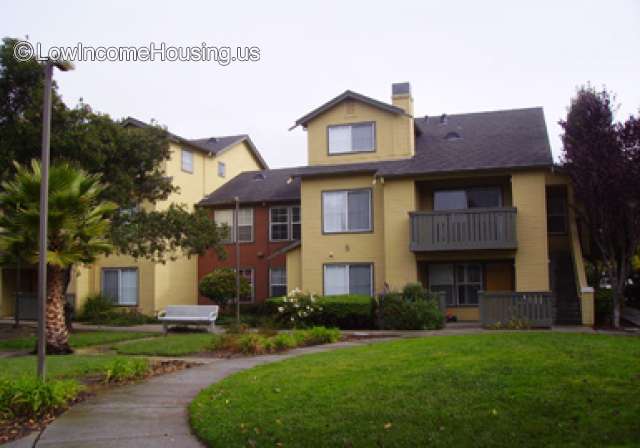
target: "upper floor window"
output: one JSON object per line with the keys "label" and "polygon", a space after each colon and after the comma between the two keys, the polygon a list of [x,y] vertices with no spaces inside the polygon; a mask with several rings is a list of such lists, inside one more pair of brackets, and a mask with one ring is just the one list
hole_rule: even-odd
{"label": "upper floor window", "polygon": [[240,209],[238,215],[238,225],[234,227],[234,210],[229,209],[225,210],[216,210],[214,213],[214,221],[219,226],[224,226],[225,230],[225,233],[221,235],[221,243],[231,243],[235,242],[235,235],[237,230],[239,242],[253,242],[253,209],[249,208],[245,209]]}
{"label": "upper floor window", "polygon": [[563,188],[550,188],[547,193],[547,227],[549,233],[563,234],[567,232],[567,213],[566,190]]}
{"label": "upper floor window", "polygon": [[181,154],[181,166],[182,170],[189,173],[193,173],[193,152],[189,150],[185,149],[182,149]]}
{"label": "upper floor window", "polygon": [[360,189],[355,190],[330,191],[322,193],[323,229],[324,233],[359,232],[372,231],[372,222],[371,189]]}
{"label": "upper floor window", "polygon": [[226,164],[223,162],[218,162],[217,167],[218,176],[222,178],[226,177]]}
{"label": "upper floor window", "polygon": [[474,187],[472,188],[434,191],[434,210],[466,209],[469,208],[479,208],[502,207],[501,189],[498,187]]}
{"label": "upper floor window", "polygon": [[299,240],[300,238],[300,206],[292,206],[290,207],[272,207],[270,210],[270,241]]}
{"label": "upper floor window", "polygon": [[370,122],[366,123],[362,123],[343,125],[328,126],[328,151],[330,155],[351,153],[358,152],[373,152],[375,149],[375,123]]}

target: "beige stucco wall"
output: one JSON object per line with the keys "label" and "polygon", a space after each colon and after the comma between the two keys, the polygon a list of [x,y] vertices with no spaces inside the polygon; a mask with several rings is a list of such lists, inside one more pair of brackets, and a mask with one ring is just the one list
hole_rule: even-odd
{"label": "beige stucco wall", "polygon": [[287,291],[290,292],[295,289],[302,289],[302,265],[301,261],[302,253],[301,247],[289,251],[286,255],[287,286]]}
{"label": "beige stucco wall", "polygon": [[[303,179],[301,187],[301,201],[303,209],[302,218],[302,234],[303,248],[301,256],[302,264],[302,285],[304,290],[319,294],[323,294],[323,264],[344,262],[357,263],[372,263],[374,270],[374,288],[376,292],[382,291],[384,282],[384,222],[382,185],[378,183],[374,184],[371,176],[343,176],[324,179]],[[322,234],[322,199],[321,195],[323,191],[342,189],[355,189],[358,188],[370,188],[372,192],[373,224],[373,232],[362,233]]]}
{"label": "beige stucco wall", "polygon": [[[87,295],[101,292],[101,277],[102,269],[107,267],[138,268],[139,294],[139,307],[145,314],[153,314],[170,304],[197,304],[197,257],[180,256],[176,261],[168,260],[165,264],[155,263],[145,260],[136,260],[130,256],[116,255],[102,257],[90,267],[78,269],[78,275],[73,278],[69,291],[76,293],[78,307],[83,305]],[[246,142],[242,142],[232,146],[215,157],[211,157],[206,153],[189,147],[193,154],[193,173],[182,171],[181,160],[182,145],[170,143],[171,157],[164,165],[167,176],[172,177],[174,185],[179,187],[181,191],[171,194],[169,198],[154,205],[145,204],[145,209],[165,210],[171,203],[184,204],[191,208],[206,195],[218,188],[241,172],[260,169],[259,164]],[[226,177],[218,176],[217,161],[225,162],[226,168]]]}
{"label": "beige stucco wall", "polygon": [[549,291],[549,269],[547,236],[545,175],[544,171],[525,171],[512,173],[512,196],[513,206],[517,208],[517,230],[518,247],[515,258],[515,283],[516,291]]}
{"label": "beige stucco wall", "polygon": [[384,180],[384,204],[383,208],[384,234],[384,249],[383,253],[385,277],[384,279],[393,290],[400,290],[408,283],[417,281],[417,263],[414,253],[410,251],[410,218],[409,213],[416,210],[416,197],[415,182],[412,178],[402,180]]}
{"label": "beige stucco wall", "polygon": [[[411,157],[414,152],[413,125],[413,118],[409,116],[393,114],[357,101],[343,101],[308,123],[307,130],[308,136],[308,165],[350,163],[366,161],[385,160]],[[331,125],[354,123],[360,122],[375,122],[376,147],[374,152],[366,152],[350,154],[328,155],[327,127]]]}

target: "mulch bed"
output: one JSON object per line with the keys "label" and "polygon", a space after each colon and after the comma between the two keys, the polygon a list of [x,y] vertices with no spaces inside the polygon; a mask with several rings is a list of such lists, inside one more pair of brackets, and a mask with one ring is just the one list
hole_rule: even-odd
{"label": "mulch bed", "polygon": [[[4,420],[0,419],[0,445],[26,436],[35,431],[41,431],[69,408],[74,405],[94,396],[99,392],[105,390],[118,386],[139,382],[140,380],[104,383],[104,375],[90,375],[78,380],[87,388],[77,396],[66,408],[57,410],[56,412],[47,414],[37,418],[23,418],[8,420]],[[152,370],[144,377],[144,381],[152,377],[174,372],[199,365],[198,363],[188,362],[180,360],[168,360],[166,361],[153,361],[150,366]]]}

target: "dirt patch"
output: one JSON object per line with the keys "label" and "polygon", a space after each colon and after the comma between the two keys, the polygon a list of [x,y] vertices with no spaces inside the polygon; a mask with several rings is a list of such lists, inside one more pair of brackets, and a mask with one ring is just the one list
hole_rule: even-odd
{"label": "dirt patch", "polygon": [[399,335],[391,333],[375,333],[359,332],[355,332],[344,335],[342,341],[353,341],[373,339],[390,338],[398,338]]}
{"label": "dirt patch", "polygon": [[95,396],[98,392],[115,387],[136,383],[157,376],[170,373],[200,365],[199,363],[189,362],[181,360],[169,360],[165,361],[151,361],[149,373],[142,379],[126,381],[105,383],[105,375],[89,375],[78,379],[79,382],[85,386],[85,390],[80,393],[66,408],[42,416],[38,418],[21,418],[8,420],[0,418],[0,445],[26,436],[35,431],[41,431],[49,424],[70,407],[87,399]]}

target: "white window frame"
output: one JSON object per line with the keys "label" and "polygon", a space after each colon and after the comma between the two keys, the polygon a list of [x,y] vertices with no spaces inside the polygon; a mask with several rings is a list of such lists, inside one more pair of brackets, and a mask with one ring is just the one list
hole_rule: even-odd
{"label": "white window frame", "polygon": [[[139,305],[140,299],[140,277],[138,268],[132,267],[116,268],[110,267],[106,267],[101,269],[101,286],[100,291],[104,296],[104,290],[105,282],[104,278],[105,276],[105,272],[118,272],[118,298],[109,298],[114,300],[114,305],[119,306],[130,306],[135,307]],[[123,286],[122,277],[122,273],[125,271],[132,271],[136,273],[136,292],[135,303],[121,303],[122,291]]]}
{"label": "white window frame", "polygon": [[226,176],[226,166],[225,162],[219,161],[218,160],[217,167],[217,171],[218,177],[225,178]]}
{"label": "white window frame", "polygon": [[[230,244],[235,243],[237,234],[239,235],[237,222],[236,224],[235,220],[235,209],[218,209],[214,211],[214,222],[216,221],[215,219],[216,213],[231,213],[231,225],[229,228],[230,234],[230,238],[221,240],[222,244]],[[246,211],[250,211],[251,223],[249,224],[244,224],[240,227],[251,227],[251,238],[247,240],[243,239],[239,240],[240,243],[253,243],[255,234],[255,216],[253,208],[241,208],[240,212]]]}
{"label": "white window frame", "polygon": [[334,295],[346,295],[351,294],[349,280],[350,282],[350,270],[351,266],[368,266],[370,270],[370,296],[373,297],[374,295],[374,267],[373,263],[329,263],[323,265],[323,294],[327,295],[326,294],[327,287],[326,282],[327,268],[332,267],[339,267],[341,266],[346,268],[345,274],[346,276],[346,292],[337,294]]}
{"label": "white window frame", "polygon": [[[355,123],[332,125],[327,126],[327,150],[329,155],[340,155],[367,152],[375,152],[376,148],[376,122],[358,122],[360,123]],[[370,126],[371,132],[371,140],[372,144],[370,148],[362,149],[354,149],[354,144],[352,132],[354,127],[360,127],[364,125]],[[348,130],[349,138],[349,147],[345,148],[338,148],[331,142],[336,142],[332,138],[332,130],[338,131],[339,130],[344,131]]]}
{"label": "white window frame", "polygon": [[[284,286],[285,292],[285,296],[287,293],[287,271],[285,266],[281,266],[283,267],[273,267],[269,268],[269,291],[270,297],[277,297],[273,292],[273,287],[276,286],[280,287]],[[272,272],[275,270],[280,270],[284,271],[284,283],[274,283],[273,281]]]}
{"label": "white window frame", "polygon": [[181,150],[181,167],[182,171],[193,174],[194,170],[194,155],[193,151],[183,148]]}
{"label": "white window frame", "polygon": [[[270,207],[268,212],[269,218],[269,240],[272,242],[290,241],[294,240],[293,235],[293,225],[301,225],[301,211],[300,206],[296,205],[290,206],[274,206]],[[286,209],[287,217],[287,222],[273,222],[272,217],[272,209]],[[287,225],[287,237],[283,239],[274,238],[273,233],[273,227],[276,225]],[[298,209],[299,220],[294,222],[293,215],[293,211],[294,207]]]}
{"label": "white window frame", "polygon": [[[372,192],[371,188],[361,188],[359,189],[323,191],[321,198],[322,214],[322,230],[324,234],[360,233],[373,232],[373,215]],[[350,192],[360,192],[365,190],[368,194],[369,214],[368,227],[359,229],[349,229],[349,202],[348,197]],[[338,194],[338,192],[345,195],[343,214],[344,213],[345,228],[341,230],[327,230],[327,221],[325,218],[325,197],[329,194]]]}

